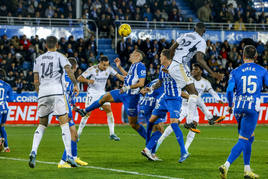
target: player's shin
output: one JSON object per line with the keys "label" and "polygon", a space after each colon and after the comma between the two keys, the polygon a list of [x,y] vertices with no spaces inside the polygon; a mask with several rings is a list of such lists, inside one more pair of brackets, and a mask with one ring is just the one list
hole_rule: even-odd
{"label": "player's shin", "polygon": [[231,165],[241,153],[244,150],[246,146],[249,141],[245,139],[239,138],[238,142],[236,144],[232,149],[230,154],[227,160]]}
{"label": "player's shin", "polygon": [[157,143],[156,151],[157,151],[159,147],[165,139],[167,137],[173,132],[173,130],[170,124],[165,130],[161,137],[159,139]]}
{"label": "player's shin", "polygon": [[75,141],[71,140],[71,152],[74,159],[78,158],[77,157],[77,141]]}
{"label": "player's shin", "polygon": [[110,135],[110,136],[114,134],[114,117],[112,112],[108,113],[107,114],[107,121],[109,129]]}
{"label": "player's shin", "polygon": [[192,121],[194,117],[194,112],[196,108],[198,99],[198,96],[196,95],[189,95],[188,104],[188,114],[187,116],[189,117],[187,117],[190,121],[187,120],[187,123],[191,123],[189,122]]}
{"label": "player's shin", "polygon": [[77,133],[78,134],[78,138],[80,138],[82,132],[84,127],[85,127],[86,124],[88,119],[88,118],[87,114],[86,116],[82,117],[82,119],[81,119]]}
{"label": "player's shin", "polygon": [[139,124],[139,129],[138,127],[137,131],[145,140],[147,135],[145,128],[144,129],[143,125]]}
{"label": "player's shin", "polygon": [[147,124],[147,128],[146,133],[147,133],[146,138],[146,145],[149,141],[151,136],[151,134],[153,128],[154,122],[150,122],[150,120]]}
{"label": "player's shin", "polygon": [[43,136],[44,132],[46,128],[47,127],[41,124],[40,123],[36,130],[34,134],[33,142],[32,147],[32,152],[36,152],[34,153],[37,154],[37,150],[39,146],[41,140]]}
{"label": "player's shin", "polygon": [[159,138],[161,137],[162,133],[159,131],[155,131],[152,135],[149,141],[146,146],[147,149],[152,150],[155,146]]}
{"label": "player's shin", "polygon": [[184,144],[183,134],[178,125],[178,123],[172,123],[171,126],[175,134],[177,140],[180,146],[181,151],[181,155],[184,155],[186,152],[187,154]]}
{"label": "player's shin", "polygon": [[87,113],[102,106],[102,104],[100,104],[100,99],[94,102],[89,106],[85,108],[85,110]]}
{"label": "player's shin", "polygon": [[4,146],[5,148],[9,146],[8,145],[7,134],[4,126],[1,126],[0,131],[2,139],[3,137],[4,139]]}
{"label": "player's shin", "polygon": [[187,135],[187,138],[185,144],[186,151],[188,151],[189,147],[191,144],[195,136],[195,133],[191,131],[189,131]]}
{"label": "player's shin", "polygon": [[68,156],[72,156],[71,147],[71,135],[69,125],[70,124],[66,123],[61,125],[62,133],[62,139],[64,143],[65,148],[67,155]]}
{"label": "player's shin", "polygon": [[252,144],[254,140],[255,137],[253,136],[252,135],[249,139],[249,141],[246,145],[243,151],[244,166],[244,170],[245,172],[249,172],[251,171],[250,166],[250,160],[251,156]]}

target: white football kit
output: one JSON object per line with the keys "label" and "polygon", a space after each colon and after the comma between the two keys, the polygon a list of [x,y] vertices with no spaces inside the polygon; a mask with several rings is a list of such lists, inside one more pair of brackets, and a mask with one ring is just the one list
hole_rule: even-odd
{"label": "white football kit", "polygon": [[38,95],[38,113],[39,117],[44,117],[49,115],[52,111],[54,115],[63,115],[68,112],[68,108],[66,100],[64,94],[64,87],[62,81],[64,74],[64,67],[67,65],[71,65],[66,57],[60,53],[56,52],[49,51],[44,54],[40,55],[35,61],[33,71],[39,74],[40,85]]}
{"label": "white football kit", "polygon": [[187,85],[193,83],[193,79],[192,79],[190,71],[189,64],[194,55],[198,52],[201,52],[205,54],[207,45],[205,41],[198,33],[194,32],[189,32],[191,33],[186,33],[180,36],[176,41],[179,45],[175,51],[175,55],[174,56],[171,64],[168,69],[169,73],[174,80],[176,81],[180,88],[184,88]]}
{"label": "white football kit", "polygon": [[[200,77],[202,78],[198,81],[194,79],[193,78],[195,88],[198,92],[200,99],[204,92],[208,92],[217,100],[215,101],[219,101],[221,100],[217,93],[214,91],[212,87],[210,82],[206,79],[202,77]],[[188,104],[187,100],[183,98],[181,112],[180,116],[179,121],[182,121],[186,116],[187,118],[188,112]],[[199,116],[197,108],[196,107],[193,113],[194,113],[193,117],[194,115],[193,121],[199,122]],[[188,121],[189,123],[192,121]]]}
{"label": "white football kit", "polygon": [[[103,70],[103,71],[98,68],[98,65],[94,65],[86,70],[86,71],[82,73],[82,76],[85,78],[91,78],[89,79],[94,80],[94,84],[89,84],[87,91],[87,96],[85,106],[87,107],[91,105],[94,101],[98,100],[101,96],[105,94],[105,87],[108,79],[110,75],[114,76],[117,74],[118,74],[113,68],[109,66],[106,70]],[[103,104],[106,105],[110,105],[110,102],[107,102]]]}

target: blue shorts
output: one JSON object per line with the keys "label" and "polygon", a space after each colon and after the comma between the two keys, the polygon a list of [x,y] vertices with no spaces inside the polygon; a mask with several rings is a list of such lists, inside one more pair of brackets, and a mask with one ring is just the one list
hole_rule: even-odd
{"label": "blue shorts", "polygon": [[[143,106],[139,109],[141,110],[139,111],[145,119],[147,123],[148,123],[153,111],[153,108],[145,106]],[[166,122],[166,114],[166,113],[159,116],[158,115],[158,119],[154,122],[154,125],[156,125],[163,122],[163,123]]]}
{"label": "blue shorts", "polygon": [[179,119],[180,115],[180,113],[182,101],[181,97],[172,98],[168,98],[164,96],[162,96],[156,104],[155,108],[152,113],[154,115],[158,116],[162,116],[166,114],[168,111],[170,114],[170,118],[172,118]]}
{"label": "blue shorts", "polygon": [[5,113],[0,113],[0,124],[5,124],[7,119],[8,113],[9,112]]}
{"label": "blue shorts", "polygon": [[255,111],[256,110],[240,109],[235,109],[234,112],[234,114],[238,124],[238,132],[240,136],[244,137],[249,139],[252,135],[256,127],[259,115],[259,112]]}
{"label": "blue shorts", "polygon": [[124,105],[125,109],[127,109],[127,112],[128,116],[133,117],[139,116],[138,115],[138,109],[137,111],[139,99],[140,95],[138,94],[133,95],[124,93],[120,94],[120,90],[111,90],[110,93],[114,100],[114,102],[122,102]]}

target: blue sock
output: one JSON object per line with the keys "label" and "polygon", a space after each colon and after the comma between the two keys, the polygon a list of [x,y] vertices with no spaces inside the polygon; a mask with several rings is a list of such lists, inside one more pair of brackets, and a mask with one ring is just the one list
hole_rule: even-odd
{"label": "blue sock", "polygon": [[251,152],[252,144],[254,140],[255,137],[253,136],[249,138],[249,141],[246,145],[246,146],[243,151],[244,165],[250,165]]}
{"label": "blue sock", "polygon": [[157,131],[153,133],[147,145],[145,146],[150,150],[151,150],[155,147],[158,140],[161,136],[163,134],[159,131]]}
{"label": "blue sock", "polygon": [[85,111],[88,112],[89,112],[102,106],[101,105],[99,102],[99,100],[98,100],[96,101],[89,106],[90,107],[85,108]]}
{"label": "blue sock", "polygon": [[153,128],[154,122],[148,122],[147,125],[147,131],[146,142],[146,146],[149,141],[151,136],[151,134]]}
{"label": "blue sock", "polygon": [[146,138],[146,131],[144,127],[142,126],[144,125],[139,124],[140,127],[139,128],[137,131],[145,140]]}
{"label": "blue sock", "polygon": [[[157,142],[154,147],[152,149],[151,153],[154,154],[156,153],[156,146]],[[160,135],[160,137],[161,137],[161,136]]]}
{"label": "blue sock", "polygon": [[71,149],[72,155],[73,157],[77,157],[77,142],[71,140]]}
{"label": "blue sock", "polygon": [[1,126],[1,130],[0,133],[1,131],[1,136],[5,139],[4,143],[4,147],[8,147],[8,145],[7,134],[4,126]]}
{"label": "blue sock", "polygon": [[181,155],[185,154],[186,152],[186,150],[184,144],[183,134],[178,125],[178,123],[171,123],[171,126],[174,132],[178,142],[180,146],[181,151]]}
{"label": "blue sock", "polygon": [[229,156],[227,160],[229,162],[230,162],[231,165],[241,153],[245,148],[248,142],[248,140],[243,139],[239,139],[235,146],[233,147]]}
{"label": "blue sock", "polygon": [[62,160],[65,161],[67,160],[67,154],[65,149],[64,152],[62,156]]}

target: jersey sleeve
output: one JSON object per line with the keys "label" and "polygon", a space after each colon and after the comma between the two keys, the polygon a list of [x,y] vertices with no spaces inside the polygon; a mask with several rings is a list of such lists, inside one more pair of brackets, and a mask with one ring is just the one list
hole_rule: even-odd
{"label": "jersey sleeve", "polygon": [[176,43],[180,44],[184,41],[183,40],[184,35],[183,34],[181,35],[177,38]]}
{"label": "jersey sleeve", "polygon": [[13,90],[12,89],[10,85],[7,86],[8,90],[7,92],[8,100],[6,101],[10,102],[13,102],[14,100]]}
{"label": "jersey sleeve", "polygon": [[202,39],[200,43],[197,44],[196,49],[197,47],[197,52],[200,52],[204,54],[206,53],[206,50],[207,46],[205,40]]}
{"label": "jersey sleeve", "polygon": [[36,60],[35,58],[33,68],[33,72],[38,72],[37,62],[37,58]]}
{"label": "jersey sleeve", "polygon": [[71,66],[70,62],[68,60],[64,55],[60,54],[59,60],[60,62],[61,67],[63,68],[67,65],[70,65]]}
{"label": "jersey sleeve", "polygon": [[233,103],[233,95],[235,87],[235,82],[234,73],[235,75],[234,71],[235,70],[233,70],[230,75],[229,79],[226,93],[228,102],[228,106],[231,107],[232,107]]}
{"label": "jersey sleeve", "polygon": [[142,78],[146,78],[146,68],[144,64],[140,63],[137,68],[137,74],[139,79]]}
{"label": "jersey sleeve", "polygon": [[88,78],[94,73],[92,73],[94,68],[91,67],[89,68],[81,74],[84,78]]}
{"label": "jersey sleeve", "polygon": [[110,73],[113,77],[114,76],[118,74],[118,72],[111,67],[109,67],[110,71]]}
{"label": "jersey sleeve", "polygon": [[205,91],[210,91],[208,90],[212,89],[211,83],[210,82],[206,80],[206,87]]}

